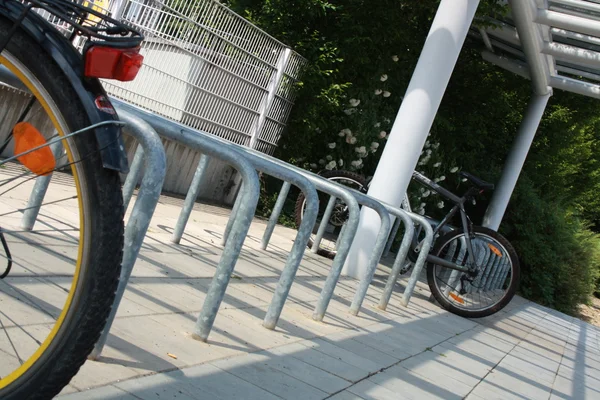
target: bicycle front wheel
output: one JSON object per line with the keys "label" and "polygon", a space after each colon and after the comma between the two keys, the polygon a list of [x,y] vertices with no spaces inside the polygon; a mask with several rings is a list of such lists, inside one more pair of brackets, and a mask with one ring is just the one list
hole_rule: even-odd
{"label": "bicycle front wheel", "polygon": [[[455,270],[450,269],[432,263],[428,264],[427,273],[428,282],[431,292],[440,305],[452,313],[469,318],[475,318],[487,316],[497,312],[507,305],[514,296],[518,287],[520,276],[520,266],[516,252],[507,239],[491,229],[480,227],[474,227],[471,241],[473,252],[473,258],[469,257],[469,253],[467,245],[467,236],[463,230],[452,231],[438,239],[435,247],[431,254],[449,261],[455,264],[471,268],[477,272],[475,276]],[[474,259],[474,265],[470,260]]]}
{"label": "bicycle front wheel", "polygon": [[[0,318],[0,399],[51,399],[67,384],[86,360],[100,334],[110,310],[119,276],[123,242],[122,201],[118,172],[102,169],[98,146],[92,130],[68,137],[64,136],[90,126],[90,122],[80,101],[69,81],[46,53],[19,29],[0,55],[0,63],[18,77],[28,90],[20,90],[0,83],[0,118],[4,119],[0,131],[0,144],[6,158],[0,161]],[[27,204],[34,183],[41,179],[51,179],[42,207]],[[52,151],[28,153],[35,159],[26,158],[25,151],[33,149],[28,139],[45,146],[58,140],[62,148],[53,143]],[[22,229],[22,214],[38,213],[35,227]],[[0,19],[0,38],[4,37],[12,26],[11,22]],[[26,127],[23,131],[12,130],[17,122]]]}

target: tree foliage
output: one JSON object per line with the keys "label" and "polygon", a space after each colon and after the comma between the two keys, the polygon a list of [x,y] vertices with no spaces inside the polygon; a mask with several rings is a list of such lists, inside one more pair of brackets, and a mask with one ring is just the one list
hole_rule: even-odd
{"label": "tree foliage", "polygon": [[[435,0],[230,0],[226,3],[236,11],[295,49],[310,61],[299,86],[300,94],[279,149],[279,157],[314,170],[323,169],[334,160],[339,168],[341,159],[344,168],[358,169],[365,175],[372,174],[385,143],[381,131],[387,132],[400,105],[438,4]],[[600,229],[600,161],[598,155],[600,143],[600,124],[596,100],[556,90],[550,101],[508,210],[501,230],[515,243],[524,267],[522,293],[534,300],[568,311],[592,292],[600,262],[598,239],[592,231]],[[453,168],[458,167],[492,181],[497,181],[531,95],[531,82],[486,63],[480,56],[481,43],[467,39],[431,131],[430,145],[440,144],[434,158],[421,166],[431,178],[451,177]],[[485,25],[486,17],[501,14],[507,11],[496,0],[481,1],[477,23]],[[488,205],[484,198],[472,210],[478,221]],[[453,176],[444,185],[460,192],[460,181]],[[438,203],[438,199],[427,199],[427,213],[440,212],[429,208]],[[349,141],[346,129],[351,130],[356,142]],[[376,90],[390,92],[385,98]],[[364,146],[367,154],[356,149]],[[374,141],[380,144],[372,151]]]}

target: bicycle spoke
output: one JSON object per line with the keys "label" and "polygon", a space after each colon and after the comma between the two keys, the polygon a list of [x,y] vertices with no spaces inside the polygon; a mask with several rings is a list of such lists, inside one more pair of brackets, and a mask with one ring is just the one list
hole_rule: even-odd
{"label": "bicycle spoke", "polygon": [[[17,350],[15,345],[12,340],[8,332],[8,330],[4,324],[1,317],[0,318],[0,328],[4,331],[7,338],[21,366],[24,362],[23,360],[20,356]],[[4,314],[1,311],[0,312],[0,313]]]}

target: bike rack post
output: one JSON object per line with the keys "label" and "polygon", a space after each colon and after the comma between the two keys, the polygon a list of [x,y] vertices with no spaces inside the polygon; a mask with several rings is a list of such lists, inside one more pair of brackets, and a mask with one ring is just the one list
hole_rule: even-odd
{"label": "bike rack post", "polygon": [[507,276],[511,268],[510,264],[510,260],[507,256],[507,258],[503,263],[502,267],[498,275],[498,276],[497,280],[493,283],[492,288],[495,289],[500,289]]}
{"label": "bike rack post", "polygon": [[[484,253],[479,256],[482,259],[481,264],[478,260],[476,265],[485,265],[483,272],[480,279],[480,287],[484,287],[488,278],[494,263],[494,259],[492,256],[493,253],[491,251],[486,245],[482,243],[478,243],[482,251],[478,253]],[[472,290],[472,284],[471,287]]]}
{"label": "bike rack post", "polygon": [[[464,260],[467,255],[467,245],[464,236],[460,237],[460,241],[459,245],[454,242],[450,244],[450,252],[446,256],[447,261],[451,261],[456,251],[456,247],[458,246],[458,252],[456,260],[456,264],[461,264]],[[447,285],[444,291],[444,295],[448,296],[457,279],[459,279],[460,273],[458,270],[451,270],[450,275],[447,281]]]}
{"label": "bike rack post", "polygon": [[359,203],[373,209],[379,214],[381,221],[380,230],[379,230],[375,245],[370,255],[366,272],[363,278],[361,279],[350,308],[351,315],[357,315],[364,300],[382,255],[390,228],[390,217],[385,207],[378,201],[361,193],[352,191]]}
{"label": "bike rack post", "polygon": [[[386,310],[387,306],[392,295],[394,286],[397,280],[401,270],[405,263],[408,252],[415,233],[414,224],[407,212],[403,212],[395,214],[398,217],[395,225],[397,233],[400,221],[405,225],[405,234],[391,271],[390,275],[387,281],[378,306],[382,310]],[[387,211],[392,211],[389,207]]]}
{"label": "bike rack post", "polygon": [[221,244],[222,246],[226,246],[228,239],[238,214],[241,204],[244,200],[241,194],[244,189],[244,184],[242,183],[239,191],[236,198],[234,205],[230,213],[230,216],[222,237]]}
{"label": "bike rack post", "polygon": [[107,339],[110,329],[115,317],[121,300],[123,296],[145,236],[153,214],[159,199],[166,172],[166,158],[161,140],[156,132],[143,120],[127,112],[119,112],[119,118],[127,124],[125,128],[137,139],[144,151],[145,171],[137,199],[125,229],[124,240],[124,248],[120,279],[112,309],[102,333],[89,358],[95,360],[99,358]]}
{"label": "bike rack post", "polygon": [[130,201],[133,195],[136,186],[139,180],[144,159],[144,151],[142,146],[138,144],[136,151],[124,184],[122,189],[123,195],[123,206],[124,210],[127,210]]}
{"label": "bike rack post", "polygon": [[197,198],[205,171],[210,158],[201,153],[198,165],[188,191],[181,211],[173,233],[171,239],[171,243],[179,244],[181,239]]}
{"label": "bike rack post", "polygon": [[315,238],[312,246],[311,251],[313,254],[317,254],[318,250],[326,229],[330,218],[334,208],[336,204],[337,199],[335,196],[331,196],[329,200],[324,213]]}
{"label": "bike rack post", "polygon": [[[37,178],[33,188],[21,221],[21,227],[27,231],[31,231],[36,221],[44,198],[51,180],[52,174],[42,176]],[[55,160],[59,159],[61,154],[64,150],[64,147],[60,141],[51,145],[51,149],[54,156]]]}
{"label": "bike rack post", "polygon": [[388,240],[384,249],[382,256],[384,258],[388,256],[400,226],[400,219],[397,218],[394,223],[392,227],[392,229],[389,235]]}
{"label": "bike rack post", "polygon": [[425,238],[421,243],[419,254],[406,288],[400,303],[404,306],[407,306],[414,291],[416,284],[431,248],[433,241],[433,229],[425,217],[415,214],[410,214],[411,218],[422,226],[425,232]]}
{"label": "bike rack post", "polygon": [[282,210],[292,184],[286,181],[283,184],[272,212],[263,236],[261,243],[261,249],[266,250],[269,242]]}

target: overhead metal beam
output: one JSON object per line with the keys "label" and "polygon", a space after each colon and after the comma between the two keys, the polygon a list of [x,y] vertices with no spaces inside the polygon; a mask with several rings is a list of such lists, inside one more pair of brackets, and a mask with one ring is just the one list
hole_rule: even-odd
{"label": "overhead metal beam", "polygon": [[536,9],[533,3],[529,1],[517,0],[512,0],[509,2],[513,11],[513,17],[528,63],[534,92],[540,95],[544,95],[551,92],[551,88],[549,83],[550,77],[550,68],[547,61],[541,53],[543,40],[539,29],[536,25],[531,23],[535,19],[536,13]]}
{"label": "overhead metal beam", "polygon": [[558,71],[567,73],[576,76],[580,76],[582,77],[600,82],[600,76],[599,74],[595,74],[585,71],[578,69],[565,66],[560,65],[560,64],[556,66]]}
{"label": "overhead metal beam", "polygon": [[553,76],[550,81],[553,87],[559,89],[568,91],[586,96],[595,98],[600,100],[600,85],[590,83],[563,76]]}
{"label": "overhead metal beam", "polygon": [[531,79],[530,76],[529,69],[526,64],[515,60],[510,59],[507,57],[501,56],[484,50],[481,54],[483,59],[506,70],[527,79]]}
{"label": "overhead metal beam", "polygon": [[[563,13],[541,9],[538,9],[535,17],[530,19],[537,23],[581,33],[593,36],[600,37],[600,21],[591,20],[586,18],[569,15]],[[529,2],[513,0],[513,7],[517,4],[521,4],[522,8],[525,2],[529,5]]]}
{"label": "overhead metal beam", "polygon": [[591,44],[600,46],[600,39],[593,36],[581,34],[579,33],[566,30],[557,28],[553,28],[549,31],[551,31],[552,35],[568,39],[584,42]]}
{"label": "overhead metal beam", "polygon": [[576,0],[550,0],[549,3],[553,4],[557,4],[567,6],[589,11],[596,12],[600,13],[600,4],[590,2],[586,1]]}
{"label": "overhead metal beam", "polygon": [[553,42],[549,43],[545,42],[542,48],[542,52],[545,54],[550,55],[556,58],[573,62],[573,63],[586,65],[600,69],[600,53],[594,51],[583,49],[573,46]]}

